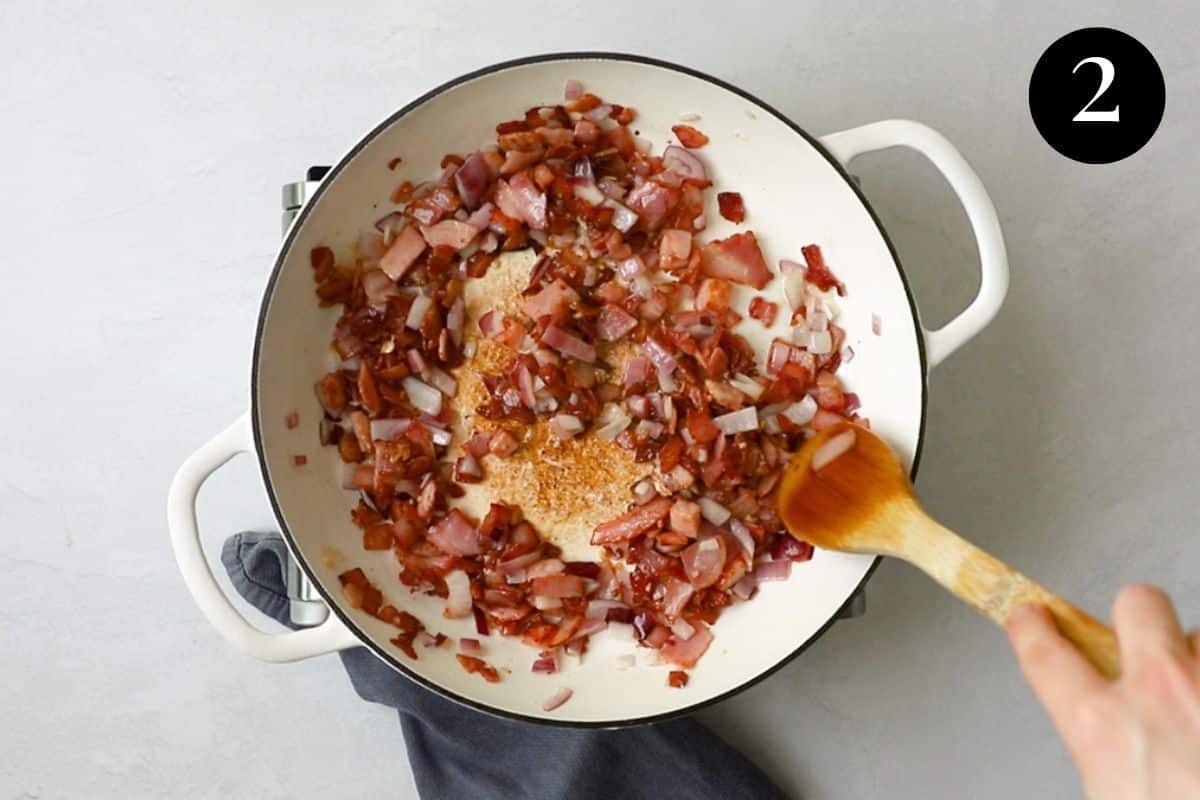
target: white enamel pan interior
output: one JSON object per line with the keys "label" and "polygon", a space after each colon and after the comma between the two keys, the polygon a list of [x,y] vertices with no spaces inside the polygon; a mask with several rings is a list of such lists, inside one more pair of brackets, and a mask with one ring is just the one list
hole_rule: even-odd
{"label": "white enamel pan interior", "polygon": [[[337,573],[361,565],[390,601],[451,636],[476,636],[471,620],[444,620],[440,600],[411,595],[396,579],[397,565],[389,553],[365,553],[347,513],[356,497],[340,489],[336,448],[319,448],[313,384],[332,366],[329,344],[336,311],[317,308],[308,258],[311,248],[325,243],[344,255],[357,234],[390,209],[389,192],[405,177],[417,182],[435,176],[443,153],[471,151],[492,138],[495,123],[518,117],[532,105],[560,102],[565,79],[578,78],[588,91],[639,110],[635,128],[661,152],[681,114],[694,113],[711,142],[701,152],[718,189],[742,192],[748,211],[747,227],[757,232],[770,265],[799,256],[801,246],[818,242],[832,268],[849,288],[839,316],[855,355],[842,372],[873,425],[914,469],[923,437],[927,370],[983,328],[999,308],[1007,287],[1007,264],[996,214],[975,174],[943,136],[915,122],[888,120],[817,139],[760,101],[722,82],[687,69],[639,57],[587,53],[540,56],[484,69],[440,87],[390,116],[334,166],[286,236],[263,300],[253,365],[251,410],[184,463],[171,488],[168,511],[172,539],[184,578],[203,612],[230,643],[259,658],[285,662],[362,644],[403,674],[458,701],[494,713],[551,724],[614,726],[659,720],[695,709],[746,688],[795,656],[822,633],[873,570],[873,558],[818,551],[813,560],[794,569],[790,581],[763,585],[755,599],[724,612],[714,629],[715,641],[682,690],[666,687],[668,667],[648,663],[619,625],[595,637],[582,662],[566,658],[564,671],[551,676],[531,674],[532,649],[494,634],[484,640],[485,659],[505,672],[503,681],[492,685],[460,669],[451,649],[423,650],[418,661],[409,660],[388,642],[394,629],[343,604]],[[893,250],[869,207],[843,169],[854,155],[893,146],[914,147],[939,167],[964,204],[978,241],[983,268],[980,294],[961,315],[940,331],[924,331]],[[289,546],[334,612],[317,628],[272,635],[249,626],[219,590],[199,545],[194,500],[203,479],[237,452],[256,451],[274,508]],[[541,704],[561,686],[574,690],[570,702],[547,714]],[[737,230],[710,207],[708,236],[721,237]],[[616,657],[638,651],[637,667],[618,670]],[[300,427],[288,431],[283,418],[292,408],[301,410]],[[291,465],[296,453],[308,455],[306,468]],[[872,334],[872,314],[882,320],[882,335]],[[395,172],[385,166],[396,155],[405,160]],[[782,292],[778,279],[766,291]]]}

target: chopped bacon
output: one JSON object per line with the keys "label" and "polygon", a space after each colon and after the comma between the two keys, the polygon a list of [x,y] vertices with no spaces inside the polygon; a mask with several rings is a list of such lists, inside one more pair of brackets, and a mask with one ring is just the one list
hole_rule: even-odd
{"label": "chopped bacon", "polygon": [[801,248],[807,267],[805,279],[825,291],[836,289],[839,295],[845,295],[845,287],[827,267],[820,246],[811,244]]}
{"label": "chopped bacon", "polygon": [[693,127],[685,124],[672,126],[673,131],[683,146],[690,149],[700,148],[708,143],[709,139],[706,135]]}
{"label": "chopped bacon", "polygon": [[658,497],[644,505],[636,507],[621,517],[597,526],[591,538],[591,544],[606,544],[627,540],[658,525],[670,512],[673,502],[669,497]]}
{"label": "chopped bacon", "polygon": [[595,362],[597,355],[594,346],[556,326],[552,325],[547,328],[542,337],[542,343],[562,353],[588,363]]}
{"label": "chopped bacon", "polygon": [[471,674],[478,674],[485,680],[490,683],[495,683],[499,682],[500,678],[498,671],[483,660],[479,658],[461,653],[456,653],[456,658],[465,671]]}
{"label": "chopped bacon", "polygon": [[695,538],[699,534],[701,515],[701,508],[698,503],[682,498],[675,500],[670,512],[670,526],[671,530],[681,533],[691,538]]}
{"label": "chopped bacon", "polygon": [[728,281],[717,278],[706,278],[701,283],[695,299],[695,305],[698,310],[724,311],[729,308],[732,290],[732,286]]}
{"label": "chopped bacon", "polygon": [[764,326],[769,327],[773,325],[777,315],[779,305],[760,296],[755,296],[751,301],[749,305],[748,312],[751,317],[757,319],[762,322]]}
{"label": "chopped bacon", "polygon": [[380,260],[380,268],[393,280],[401,280],[427,247],[427,243],[419,231],[410,225],[402,229]]}
{"label": "chopped bacon", "polygon": [[721,216],[730,221],[739,224],[745,220],[745,209],[743,199],[741,194],[736,192],[722,192],[717,195],[719,212]]}
{"label": "chopped bacon", "polygon": [[722,536],[710,536],[692,544],[681,553],[681,560],[689,581],[695,589],[703,589],[715,583],[724,568],[726,561],[726,548]]}
{"label": "chopped bacon", "polygon": [[693,667],[711,644],[713,637],[707,626],[698,621],[694,623],[695,633],[686,640],[673,642],[662,649],[661,654],[662,658],[685,668]]}
{"label": "chopped bacon", "polygon": [[430,247],[444,246],[458,250],[467,246],[479,233],[479,229],[467,222],[450,219],[441,221],[431,226],[422,225],[419,232]]}
{"label": "chopped bacon", "polygon": [[701,262],[701,271],[706,275],[749,285],[760,291],[772,277],[763,256],[754,233],[748,231],[743,233],[735,234],[725,239],[713,241],[700,248]]}
{"label": "chopped bacon", "polygon": [[692,247],[692,236],[691,232],[679,229],[669,228],[662,231],[659,252],[659,267],[664,270],[671,271],[684,267],[688,263]]}
{"label": "chopped bacon", "polygon": [[429,541],[446,553],[463,556],[479,555],[482,551],[482,543],[474,525],[457,509],[452,509],[444,518],[431,526],[427,537]]}
{"label": "chopped bacon", "polygon": [[529,317],[534,320],[544,317],[561,318],[566,314],[569,305],[579,301],[579,295],[560,278],[557,278],[536,294],[526,298],[522,306],[522,311]]}
{"label": "chopped bacon", "polygon": [[533,595],[553,598],[582,597],[587,593],[587,579],[579,576],[560,574],[534,578],[531,583],[531,591]]}
{"label": "chopped bacon", "polygon": [[630,314],[618,305],[608,304],[601,309],[597,322],[597,331],[600,338],[606,341],[617,341],[637,327],[638,323],[637,318]]}
{"label": "chopped bacon", "polygon": [[679,201],[681,194],[679,190],[648,179],[626,196],[624,205],[636,213],[645,229],[656,230]]}

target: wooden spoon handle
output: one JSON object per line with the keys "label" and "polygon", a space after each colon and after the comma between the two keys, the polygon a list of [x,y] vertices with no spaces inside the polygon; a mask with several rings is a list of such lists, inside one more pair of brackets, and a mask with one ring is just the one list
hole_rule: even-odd
{"label": "wooden spoon handle", "polygon": [[1106,677],[1115,678],[1121,673],[1116,637],[1109,628],[1073,604],[1026,577],[984,551],[940,525],[918,510],[906,527],[905,548],[892,554],[908,561],[926,572],[952,593],[1002,626],[1013,609],[1022,604],[1041,604],[1049,609],[1063,635]]}

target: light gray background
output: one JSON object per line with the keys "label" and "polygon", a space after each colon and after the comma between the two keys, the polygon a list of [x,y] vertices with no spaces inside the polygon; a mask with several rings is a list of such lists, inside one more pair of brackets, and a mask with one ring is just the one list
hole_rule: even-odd
{"label": "light gray background", "polygon": [[[920,489],[935,515],[1100,615],[1120,584],[1146,578],[1171,589],[1191,623],[1200,622],[1200,540],[1195,534],[1197,433],[1200,165],[1193,142],[1200,115],[1196,5],[1135,3],[831,3],[691,2],[660,10],[647,2],[559,3],[552,15],[533,2],[137,3],[117,1],[5,4],[0,13],[0,341],[3,354],[0,384],[0,588],[0,797],[204,797],[415,796],[395,717],[357,701],[335,658],[288,666],[261,665],[231,650],[206,626],[184,590],[170,555],[163,518],[167,481],[184,456],[246,408],[249,349],[260,292],[278,240],[278,187],[310,163],[328,162],[388,112],[437,83],[496,60],[556,49],[627,49],[691,65],[746,87],[818,134],[892,116],[916,118],[946,133],[979,172],[1002,216],[1012,267],[1012,291],[996,323],[935,373]],[[842,625],[769,681],[702,716],[792,791],[807,798],[1065,798],[1079,793],[1061,747],[1015,672],[1001,635],[905,566],[887,563],[870,585],[868,616]],[[1027,78],[1040,52],[1065,31],[1103,23],[1131,32],[1155,53],[1167,79],[1167,112],[1154,141],[1118,165],[1089,167],[1062,159],[1037,137],[1026,108]],[[929,322],[946,321],[973,293],[976,266],[966,221],[935,172],[915,156],[897,152],[866,157],[854,166],[897,244]],[[226,532],[271,524],[260,482],[246,458],[216,476],[202,495],[201,524],[214,549]]]}

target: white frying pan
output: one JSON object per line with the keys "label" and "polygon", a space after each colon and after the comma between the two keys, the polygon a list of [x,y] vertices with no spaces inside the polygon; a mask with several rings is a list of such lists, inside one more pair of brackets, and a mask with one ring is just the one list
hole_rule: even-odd
{"label": "white frying pan", "polygon": [[[541,55],[488,67],[444,84],[398,110],[365,136],[334,166],[290,229],[267,282],[254,347],[249,412],[194,453],[178,471],[167,502],[173,547],[188,587],[205,616],[230,643],[261,660],[292,661],[362,644],[411,679],[462,703],[496,714],[551,724],[617,726],[666,719],[730,696],[772,673],[820,636],[871,573],[875,558],[824,552],[793,570],[790,581],[764,584],[756,597],[725,612],[714,627],[715,641],[682,690],[666,687],[666,667],[645,664],[618,670],[617,655],[634,651],[630,638],[614,630],[594,636],[585,659],[550,677],[529,672],[533,651],[518,641],[493,635],[483,641],[488,662],[511,671],[496,685],[462,671],[450,649],[426,649],[412,662],[388,642],[395,629],[344,604],[336,574],[361,565],[390,602],[452,636],[475,636],[471,620],[442,619],[442,600],[410,595],[398,581],[390,553],[366,553],[347,513],[355,497],[341,489],[336,448],[319,448],[313,384],[330,368],[328,344],[336,311],[317,308],[308,254],[319,243],[346,253],[352,240],[390,208],[387,197],[399,180],[432,178],[444,152],[470,152],[492,136],[495,123],[520,116],[530,106],[560,101],[565,79],[578,78],[588,91],[639,110],[636,128],[660,150],[682,113],[696,113],[711,142],[702,152],[718,190],[741,191],[770,265],[799,254],[802,245],[816,242],[849,290],[839,320],[856,355],[843,371],[848,388],[859,394],[874,429],[894,445],[915,471],[924,430],[928,372],[992,320],[1007,292],[1007,260],[995,210],[975,173],[942,135],[916,122],[889,120],[817,138],[746,92],[693,70],[641,57],[601,53]],[[848,177],[844,166],[856,155],[895,146],[914,148],[939,168],[967,210],[979,247],[983,274],[978,295],[962,313],[939,331],[925,331],[890,242],[869,205]],[[198,490],[208,476],[238,452],[255,452],[280,528],[294,556],[334,612],[319,627],[270,635],[254,628],[234,609],[214,580],[199,542],[194,505]],[[541,703],[560,687],[573,689],[573,699],[550,713]],[[710,208],[708,234],[719,238],[734,230]],[[283,418],[292,408],[301,410],[301,426],[288,431]],[[291,464],[293,453],[306,453],[310,463],[301,470]],[[384,166],[397,154],[405,160],[395,172]],[[872,314],[882,320],[882,335],[872,334]],[[329,547],[346,555],[342,563],[331,562]],[[781,280],[767,286],[781,293]]]}

